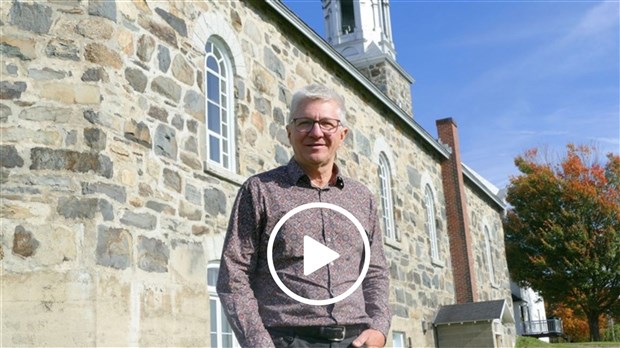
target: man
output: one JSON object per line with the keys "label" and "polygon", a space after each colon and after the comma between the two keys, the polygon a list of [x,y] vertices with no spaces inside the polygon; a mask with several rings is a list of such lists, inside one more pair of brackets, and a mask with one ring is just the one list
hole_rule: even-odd
{"label": "man", "polygon": [[[364,185],[342,175],[335,162],[337,151],[343,143],[349,130],[344,126],[345,108],[343,99],[335,91],[320,85],[310,85],[295,93],[291,102],[287,134],[295,154],[288,164],[249,178],[240,189],[233,207],[223,248],[217,290],[231,325],[241,345],[245,347],[384,347],[391,318],[388,302],[389,277],[382,245],[382,234],[378,226],[375,199]],[[298,206],[314,202],[324,202],[340,206],[352,214],[362,225],[370,243],[370,266],[362,285],[346,298],[333,304],[318,306],[298,302],[284,293],[270,275],[267,258],[267,245],[276,224],[285,214]],[[273,264],[282,283],[296,294],[307,299],[322,300],[333,298],[347,291],[358,278],[364,259],[364,249],[360,233],[351,221],[333,209],[305,209],[290,217],[277,232],[273,247]],[[304,239],[306,235],[338,253],[341,257],[309,274],[304,275]]]}

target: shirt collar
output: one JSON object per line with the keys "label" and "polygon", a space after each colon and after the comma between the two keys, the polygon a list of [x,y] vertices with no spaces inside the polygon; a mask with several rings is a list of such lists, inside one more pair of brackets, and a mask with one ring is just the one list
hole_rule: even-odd
{"label": "shirt collar", "polygon": [[[287,173],[292,185],[296,185],[303,178],[309,182],[309,179],[299,164],[295,160],[293,156],[288,163],[286,167]],[[336,179],[334,183],[330,183],[329,186],[334,186],[340,189],[344,188],[344,178],[341,174],[339,167],[334,162],[334,168],[336,175]]]}

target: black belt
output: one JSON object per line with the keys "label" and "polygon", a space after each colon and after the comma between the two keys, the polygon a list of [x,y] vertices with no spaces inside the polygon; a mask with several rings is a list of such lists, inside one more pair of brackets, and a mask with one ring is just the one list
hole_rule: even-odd
{"label": "black belt", "polygon": [[345,339],[358,336],[363,331],[367,329],[368,325],[347,325],[345,326],[310,326],[288,327],[270,327],[266,329],[272,334],[307,337],[322,339],[334,342],[340,342]]}

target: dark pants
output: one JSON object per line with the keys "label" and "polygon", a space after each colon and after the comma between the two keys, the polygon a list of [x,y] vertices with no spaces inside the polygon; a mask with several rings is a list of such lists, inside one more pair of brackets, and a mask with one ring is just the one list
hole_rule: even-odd
{"label": "dark pants", "polygon": [[342,342],[335,342],[309,337],[303,337],[297,335],[293,336],[277,333],[270,333],[276,348],[285,348],[289,347],[302,348],[345,348],[352,347],[351,344],[355,339],[356,337],[345,338]]}

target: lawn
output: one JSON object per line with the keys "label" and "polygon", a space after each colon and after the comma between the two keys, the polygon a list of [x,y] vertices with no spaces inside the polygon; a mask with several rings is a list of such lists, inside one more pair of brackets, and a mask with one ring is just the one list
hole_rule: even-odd
{"label": "lawn", "polygon": [[517,342],[515,348],[583,348],[616,347],[620,347],[620,342],[587,342],[565,343],[547,343],[534,338],[528,337],[522,337],[517,337]]}

